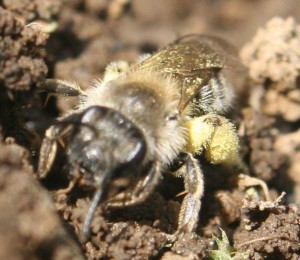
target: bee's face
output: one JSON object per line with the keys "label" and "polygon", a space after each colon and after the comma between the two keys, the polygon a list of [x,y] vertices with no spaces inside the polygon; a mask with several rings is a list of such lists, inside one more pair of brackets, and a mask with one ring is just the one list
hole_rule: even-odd
{"label": "bee's face", "polygon": [[[104,107],[94,106],[88,108],[80,113],[74,114],[64,119],[64,124],[71,126],[69,129],[68,140],[66,144],[69,165],[72,176],[80,176],[80,185],[93,187],[97,189],[101,186],[103,191],[102,198],[103,203],[107,200],[107,194],[111,192],[114,188],[107,183],[118,183],[118,179],[126,180],[127,185],[126,188],[132,190],[139,176],[145,174],[139,169],[142,167],[144,159],[146,155],[147,147],[144,136],[140,129],[133,123],[117,111]],[[64,131],[60,127],[59,131]],[[133,175],[136,178],[132,179]],[[115,192],[117,191],[115,186]]]}
{"label": "bee's face", "polygon": [[[158,85],[155,78],[154,80],[143,75],[140,79],[134,77],[133,82],[127,83],[127,81],[117,80],[110,82],[110,88],[111,88],[107,94],[113,97],[113,101],[109,101],[109,97],[105,98],[107,100],[102,102],[109,107],[113,106],[126,117],[133,118],[133,122],[142,130],[147,138],[148,159],[153,160],[158,152],[161,160],[165,162],[171,160],[174,156],[173,148],[169,148],[175,144],[182,147],[184,143],[182,135],[183,130],[180,124],[181,118],[178,111],[178,99],[176,95],[170,91],[166,91],[166,93],[156,90],[161,88],[161,83],[168,85],[169,81],[165,80],[159,81]],[[170,152],[165,152],[166,149]]]}

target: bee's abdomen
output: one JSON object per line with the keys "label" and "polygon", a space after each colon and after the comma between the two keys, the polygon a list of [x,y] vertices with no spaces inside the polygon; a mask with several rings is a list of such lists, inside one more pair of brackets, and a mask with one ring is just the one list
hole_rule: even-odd
{"label": "bee's abdomen", "polygon": [[231,107],[234,95],[232,86],[229,81],[225,78],[223,74],[219,73],[217,77],[212,78],[208,83],[208,84],[203,86],[199,91],[199,92],[195,97],[192,102],[191,115],[196,116],[211,113],[222,114],[228,110]]}

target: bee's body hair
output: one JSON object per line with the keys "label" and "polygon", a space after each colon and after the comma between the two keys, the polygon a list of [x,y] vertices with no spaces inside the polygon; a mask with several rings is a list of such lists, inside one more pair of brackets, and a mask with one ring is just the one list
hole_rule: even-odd
{"label": "bee's body hair", "polygon": [[159,159],[163,164],[167,164],[173,160],[185,144],[185,129],[176,121],[168,120],[168,117],[177,116],[177,108],[179,100],[179,96],[177,82],[170,77],[163,77],[158,72],[150,71],[143,73],[136,71],[131,71],[125,76],[121,76],[109,82],[94,81],[94,85],[86,91],[81,97],[81,101],[79,107],[79,111],[83,110],[91,106],[102,106],[117,110],[139,127],[144,133],[149,151],[151,159]]}
{"label": "bee's body hair", "polygon": [[190,105],[191,106],[190,113],[192,115],[196,115],[196,116],[208,114],[208,113],[223,114],[227,112],[231,108],[233,101],[234,97],[234,93],[233,88],[230,82],[225,78],[221,72],[217,77],[211,79],[206,85],[202,86],[198,93],[192,101]]}
{"label": "bee's body hair", "polygon": [[[232,86],[225,76],[225,69],[234,69],[237,61],[237,57],[229,44],[218,38],[205,35],[187,35],[168,45],[155,54],[145,57],[136,64],[130,66],[124,61],[114,62],[108,65],[102,80],[94,80],[89,89],[83,90],[72,83],[53,79],[46,81],[45,90],[67,96],[79,96],[80,101],[77,107],[58,119],[58,123],[48,129],[41,148],[38,170],[40,178],[44,178],[53,164],[58,144],[66,139],[65,149],[72,174],[88,186],[95,187],[96,191],[83,228],[85,236],[89,235],[91,221],[98,204],[114,207],[134,205],[145,200],[157,185],[163,172],[179,171],[184,179],[184,185],[187,193],[181,206],[177,230],[173,237],[177,239],[183,233],[192,233],[198,224],[198,213],[201,207],[201,200],[204,190],[204,183],[202,171],[196,155],[203,154],[210,163],[223,163],[235,165],[241,161],[238,152],[238,138],[234,125],[221,115],[231,108],[234,96]],[[176,164],[179,158],[180,163]]]}

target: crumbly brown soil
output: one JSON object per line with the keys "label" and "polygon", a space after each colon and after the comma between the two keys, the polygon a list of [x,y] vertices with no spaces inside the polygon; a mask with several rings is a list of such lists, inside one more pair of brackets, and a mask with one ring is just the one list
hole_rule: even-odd
{"label": "crumbly brown soil", "polygon": [[[300,259],[300,221],[298,203],[300,196],[300,75],[300,31],[299,22],[286,16],[300,17],[300,6],[296,0],[276,0],[256,1],[252,0],[204,1],[179,0],[153,1],[144,0],[126,1],[76,0],[72,1],[32,0],[2,1],[0,9],[0,221],[0,259],[9,259],[205,259],[215,246],[212,235],[219,236],[221,227],[226,232],[235,251],[244,252],[248,251],[250,259]],[[68,110],[76,104],[76,99],[65,100],[53,98],[44,106],[46,95],[38,91],[46,77],[60,78],[77,82],[85,89],[91,80],[102,76],[105,67],[109,62],[122,59],[134,63],[140,54],[154,51],[178,37],[188,33],[201,33],[219,35],[229,40],[241,50],[241,59],[250,71],[245,81],[241,80],[237,88],[237,99],[232,112],[227,116],[236,123],[241,142],[241,154],[250,170],[250,174],[266,182],[269,188],[272,202],[264,202],[259,189],[244,188],[238,180],[236,171],[201,161],[205,177],[205,190],[199,224],[195,234],[182,236],[174,245],[167,241],[166,234],[174,233],[182,197],[175,196],[184,190],[182,180],[172,176],[166,176],[153,194],[143,204],[133,207],[115,210],[97,210],[92,223],[92,236],[87,243],[81,242],[80,231],[90,203],[91,194],[76,188],[69,194],[61,194],[61,189],[68,187],[67,170],[63,167],[65,158],[59,157],[49,177],[40,183],[36,178],[37,157],[44,131],[59,114]],[[287,193],[285,197],[278,198],[283,190]],[[274,46],[273,42],[280,42],[282,47]],[[272,18],[281,15],[284,19]],[[255,33],[260,26],[260,33]]]}

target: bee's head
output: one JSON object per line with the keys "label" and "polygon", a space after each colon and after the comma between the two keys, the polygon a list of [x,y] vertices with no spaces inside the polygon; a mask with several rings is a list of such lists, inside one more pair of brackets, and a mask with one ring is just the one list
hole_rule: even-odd
{"label": "bee's head", "polygon": [[[117,183],[116,185],[132,185],[130,178],[136,179],[140,169],[143,165],[147,149],[145,140],[143,134],[136,126],[120,113],[107,107],[94,106],[85,110],[78,114],[71,134],[67,151],[70,163],[73,169],[79,171],[80,178],[86,182],[86,186],[92,186],[103,190],[102,200],[104,200],[108,193],[112,188],[112,182]],[[120,178],[126,179],[126,182],[119,181]]]}

